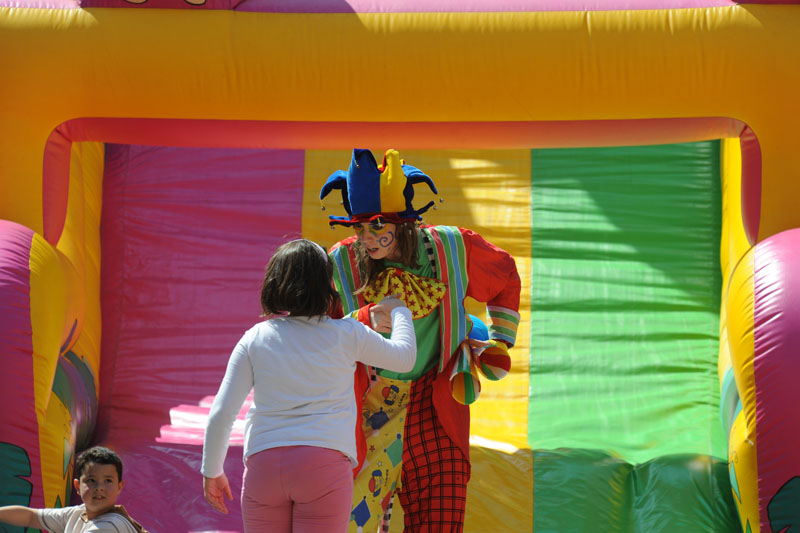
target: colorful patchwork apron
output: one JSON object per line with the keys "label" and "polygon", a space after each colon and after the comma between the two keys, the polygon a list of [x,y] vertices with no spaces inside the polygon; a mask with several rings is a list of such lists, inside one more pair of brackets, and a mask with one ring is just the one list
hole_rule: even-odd
{"label": "colorful patchwork apron", "polygon": [[378,530],[384,514],[389,507],[393,494],[398,490],[402,466],[403,442],[404,428],[411,381],[398,380],[377,376],[372,388],[373,393],[366,396],[363,408],[361,422],[366,439],[367,455],[354,485],[354,506],[351,516],[349,532],[374,532]]}

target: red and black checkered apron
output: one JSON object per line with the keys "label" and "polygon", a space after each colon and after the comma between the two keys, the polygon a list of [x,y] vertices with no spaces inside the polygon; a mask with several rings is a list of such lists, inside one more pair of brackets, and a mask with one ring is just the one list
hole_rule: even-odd
{"label": "red and black checkered apron", "polygon": [[470,464],[458,446],[449,438],[437,417],[433,403],[433,384],[438,374],[434,368],[412,384],[405,423],[401,490],[397,493],[404,512],[405,533],[440,532],[461,532],[463,527],[468,481],[470,474]]}

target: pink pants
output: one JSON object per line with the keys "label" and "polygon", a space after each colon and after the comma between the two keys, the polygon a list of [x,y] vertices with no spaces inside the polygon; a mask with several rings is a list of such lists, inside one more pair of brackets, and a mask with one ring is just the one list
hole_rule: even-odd
{"label": "pink pants", "polygon": [[346,532],[350,517],[353,488],[352,466],[349,459],[339,451],[311,446],[290,446],[269,449],[254,454],[246,458],[241,501],[245,533],[278,532],[282,533],[315,532]]}

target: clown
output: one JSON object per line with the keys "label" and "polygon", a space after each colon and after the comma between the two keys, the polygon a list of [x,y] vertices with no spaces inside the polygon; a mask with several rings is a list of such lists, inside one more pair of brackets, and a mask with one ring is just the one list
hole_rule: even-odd
{"label": "clown", "polygon": [[[507,348],[514,344],[519,318],[520,280],[513,257],[470,230],[454,227],[421,225],[421,217],[435,202],[413,209],[414,184],[425,183],[436,193],[432,179],[415,167],[403,163],[396,150],[387,150],[380,166],[370,151],[355,149],[348,170],[333,172],[320,191],[320,201],[334,189],[340,189],[347,217],[331,216],[329,223],[351,226],[355,234],[331,247],[336,287],[341,297],[341,314],[354,316],[383,334],[389,332],[388,316],[379,303],[383,296],[397,294],[412,311],[418,347],[417,363],[411,372],[397,373],[379,369],[359,369],[356,373],[356,397],[364,413],[376,413],[384,409],[389,418],[377,431],[365,422],[357,430],[359,459],[354,490],[354,506],[368,504],[370,520],[362,525],[364,531],[375,532],[389,518],[384,512],[388,493],[395,489],[404,510],[405,531],[463,531],[466,489],[470,474],[469,451],[469,406],[476,397],[453,385],[460,368],[482,368],[477,356],[491,353],[494,366],[509,368]],[[467,339],[472,325],[463,305],[466,296],[487,304],[489,323],[487,341]],[[383,469],[380,492],[371,473],[377,468]],[[384,391],[391,391],[392,403],[388,410]],[[351,531],[356,531],[357,524],[351,521]]]}

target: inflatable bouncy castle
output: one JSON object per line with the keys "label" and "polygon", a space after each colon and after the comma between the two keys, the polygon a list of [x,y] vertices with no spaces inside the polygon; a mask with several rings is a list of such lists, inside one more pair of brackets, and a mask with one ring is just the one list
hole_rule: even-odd
{"label": "inflatable bouncy castle", "polygon": [[[281,242],[302,236],[328,246],[347,235],[347,229],[328,229],[327,214],[344,214],[341,205],[317,197],[326,176],[347,164],[352,148],[393,149],[436,180],[438,195],[420,191],[420,202],[436,201],[424,222],[472,228],[514,255],[523,281],[520,328],[508,377],[484,383],[472,409],[470,478],[466,531],[609,532],[785,532],[800,527],[800,386],[800,155],[796,123],[800,121],[800,8],[795,0],[740,3],[729,0],[384,0],[0,0],[0,505],[63,506],[79,502],[70,491],[74,456],[92,443],[111,447],[123,456],[126,486],[119,501],[152,532],[242,531],[238,503],[228,515],[215,514],[203,500],[199,468],[205,418],[235,341],[259,318],[258,293],[266,261]],[[225,468],[235,491],[241,487],[241,427],[236,426]],[[402,531],[402,509],[395,509],[390,530]],[[470,314],[485,318],[486,309],[467,301]]]}

